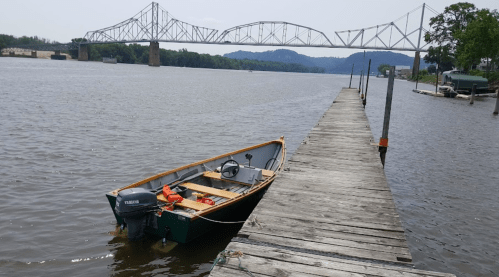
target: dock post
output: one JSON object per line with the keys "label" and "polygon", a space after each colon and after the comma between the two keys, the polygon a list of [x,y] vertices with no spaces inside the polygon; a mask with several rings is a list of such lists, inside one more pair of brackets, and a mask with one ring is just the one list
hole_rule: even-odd
{"label": "dock post", "polygon": [[362,88],[362,77],[364,76],[364,72],[362,71],[360,72],[359,85],[359,94]]}
{"label": "dock post", "polygon": [[437,66],[436,76],[435,91],[436,94],[438,91],[438,87],[439,77],[438,72],[438,68]]}
{"label": "dock post", "polygon": [[349,88],[351,88],[352,79],[353,75],[354,64],[352,64],[352,68],[350,81]]}
{"label": "dock post", "polygon": [[361,80],[362,85],[361,92],[361,99],[363,98],[364,90],[364,81],[365,65],[365,51],[364,49],[363,63],[362,74],[361,78],[362,82]]}
{"label": "dock post", "polygon": [[477,84],[473,84],[471,95],[470,100],[470,104],[474,104],[474,99],[476,90]]}
{"label": "dock post", "polygon": [[365,109],[366,103],[367,93],[368,89],[369,75],[370,77],[369,71],[370,73],[371,59],[369,59],[368,72],[367,78],[366,85],[365,93],[362,99],[363,101],[363,105]]}
{"label": "dock post", "polygon": [[362,72],[360,72],[359,78],[360,76],[359,81],[359,88],[358,92],[360,93],[360,83],[362,80]]}
{"label": "dock post", "polygon": [[496,102],[495,109],[493,113],[494,115],[498,115],[499,113],[499,89],[496,89]]}
{"label": "dock post", "polygon": [[382,136],[379,142],[379,149],[381,161],[384,167],[385,163],[385,159],[388,146],[388,135],[390,116],[393,91],[394,81],[394,75],[395,67],[391,66],[390,68],[388,84],[384,118]]}

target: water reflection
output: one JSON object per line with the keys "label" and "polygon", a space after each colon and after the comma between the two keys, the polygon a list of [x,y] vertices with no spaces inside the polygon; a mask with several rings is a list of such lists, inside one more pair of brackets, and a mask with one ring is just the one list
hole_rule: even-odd
{"label": "water reflection", "polygon": [[181,275],[184,276],[203,276],[208,275],[211,264],[220,251],[222,251],[239,230],[242,225],[229,225],[227,226],[219,226],[205,235],[193,241],[186,244],[179,244],[169,241],[164,246],[161,239],[155,238],[148,236],[139,241],[133,242],[129,242],[124,232],[120,234],[117,227],[118,235],[112,238],[108,244],[113,247],[114,257],[114,261],[110,266],[113,272],[113,276],[135,276],[143,274],[163,274],[173,276]]}

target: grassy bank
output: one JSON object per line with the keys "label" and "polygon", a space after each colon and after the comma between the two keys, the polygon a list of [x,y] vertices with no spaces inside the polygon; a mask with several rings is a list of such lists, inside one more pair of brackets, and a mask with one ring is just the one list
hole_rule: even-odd
{"label": "grassy bank", "polygon": [[[419,83],[423,83],[435,85],[436,81],[436,75],[425,75],[423,76],[419,76]],[[417,82],[416,81],[409,77],[408,80],[413,82]],[[441,82],[441,80],[442,76],[439,76],[439,82]]]}

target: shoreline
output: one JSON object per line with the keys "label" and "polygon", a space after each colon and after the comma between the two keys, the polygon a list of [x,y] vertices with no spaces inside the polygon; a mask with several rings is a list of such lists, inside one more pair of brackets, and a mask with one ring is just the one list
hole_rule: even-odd
{"label": "shoreline", "polygon": [[[1,57],[10,57],[10,52],[14,52],[15,57],[14,55],[13,57],[30,58],[35,58],[31,56],[31,54],[32,50],[20,50],[10,51],[2,50],[0,58]],[[37,49],[37,56],[36,58],[41,59],[51,59],[51,55],[55,55],[55,51],[38,51]],[[61,53],[60,55],[62,55],[66,56],[66,60],[73,60],[69,54],[65,53]]]}

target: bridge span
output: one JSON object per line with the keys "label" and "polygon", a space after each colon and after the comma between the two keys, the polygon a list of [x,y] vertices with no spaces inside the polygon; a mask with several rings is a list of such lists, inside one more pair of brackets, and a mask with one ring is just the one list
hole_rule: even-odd
{"label": "bridge span", "polygon": [[[332,39],[328,38],[323,32],[309,27],[282,21],[260,21],[236,26],[220,32],[218,30],[194,25],[178,20],[156,2],[153,2],[132,17],[114,25],[86,33],[82,40],[78,43],[59,44],[60,50],[79,49],[78,61],[88,61],[88,45],[95,44],[120,43],[150,43],[149,60],[149,66],[160,66],[159,51],[160,42],[257,46],[341,48],[375,50],[411,51],[416,53],[414,68],[419,68],[419,53],[427,51],[429,46],[424,40],[424,35],[428,31],[425,16],[425,10],[437,14],[432,8],[424,4],[409,12],[405,15],[391,22],[362,29],[341,31],[336,31]],[[16,46],[17,48],[42,49],[46,47],[54,47],[54,45],[38,45],[36,46]]]}

